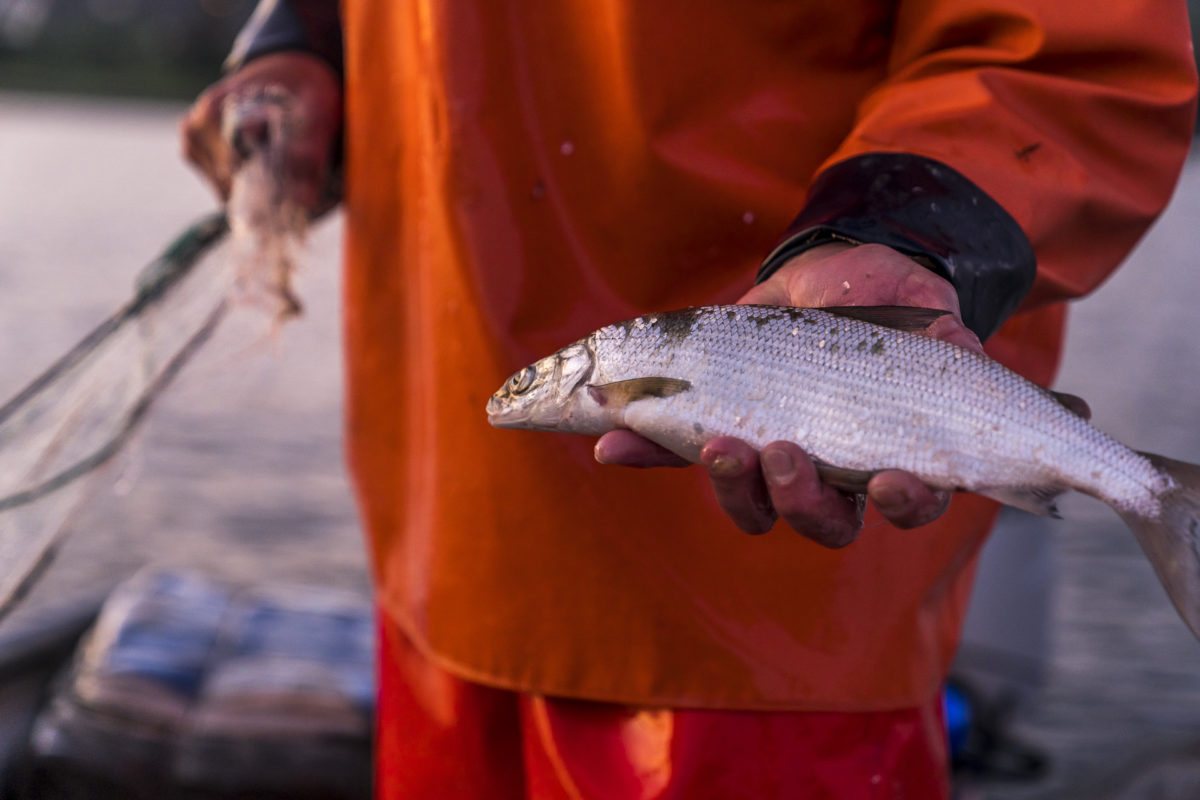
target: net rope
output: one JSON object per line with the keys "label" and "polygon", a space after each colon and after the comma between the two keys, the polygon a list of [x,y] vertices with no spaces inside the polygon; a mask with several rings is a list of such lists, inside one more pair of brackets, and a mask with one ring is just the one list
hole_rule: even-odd
{"label": "net rope", "polygon": [[264,140],[244,150],[245,159],[235,176],[225,211],[205,216],[186,228],[137,277],[133,297],[0,408],[0,620],[16,605],[43,572],[73,514],[96,487],[105,466],[125,447],[166,388],[211,337],[233,307],[251,305],[264,309],[263,320],[272,325],[300,311],[289,281],[304,238],[306,218],[283,200],[280,155],[291,123],[289,98],[281,93],[269,91],[246,98],[235,98],[225,109],[229,129],[235,133],[246,118],[253,117],[267,133]]}

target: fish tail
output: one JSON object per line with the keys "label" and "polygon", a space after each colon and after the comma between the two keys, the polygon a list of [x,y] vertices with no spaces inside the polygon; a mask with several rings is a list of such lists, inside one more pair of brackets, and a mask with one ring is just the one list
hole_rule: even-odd
{"label": "fish tail", "polygon": [[1160,513],[1150,517],[1130,512],[1122,512],[1121,517],[1134,533],[1176,608],[1194,634],[1200,639],[1200,466],[1148,453],[1141,453],[1171,480],[1173,486],[1158,497],[1160,504]]}

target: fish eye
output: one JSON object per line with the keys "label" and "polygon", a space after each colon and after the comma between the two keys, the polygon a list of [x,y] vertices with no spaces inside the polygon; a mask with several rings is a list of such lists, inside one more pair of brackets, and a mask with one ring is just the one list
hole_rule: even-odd
{"label": "fish eye", "polygon": [[536,376],[536,368],[529,366],[512,376],[509,382],[509,389],[512,394],[519,395],[530,389]]}

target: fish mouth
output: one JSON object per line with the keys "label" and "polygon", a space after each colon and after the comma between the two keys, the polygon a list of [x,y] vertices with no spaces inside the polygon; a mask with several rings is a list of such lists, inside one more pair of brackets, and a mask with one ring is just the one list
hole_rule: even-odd
{"label": "fish mouth", "polygon": [[528,412],[513,408],[505,402],[505,397],[498,395],[494,395],[487,402],[486,411],[489,424],[497,428],[518,428],[530,418]]}

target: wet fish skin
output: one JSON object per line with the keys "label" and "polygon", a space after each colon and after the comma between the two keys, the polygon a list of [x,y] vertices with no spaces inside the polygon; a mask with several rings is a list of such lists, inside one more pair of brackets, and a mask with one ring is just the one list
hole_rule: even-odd
{"label": "wet fish skin", "polygon": [[817,309],[743,305],[702,307],[647,315],[605,327],[516,373],[487,403],[489,421],[496,427],[595,434],[628,428],[695,463],[705,442],[717,436],[735,436],[759,449],[775,440],[793,441],[835,473],[868,476],[885,469],[905,469],[936,489],[973,491],[1036,513],[1053,513],[1053,498],[1069,488],[1097,497],[1112,507],[1134,531],[1185,621],[1200,638],[1200,467],[1138,452],[1116,441],[1061,404],[1054,395],[981,354],[917,333],[871,323],[872,318],[905,328],[905,311]]}
{"label": "wet fish skin", "polygon": [[[647,316],[608,326],[520,373],[531,384],[521,393],[513,381],[489,403],[489,419],[497,426],[596,434],[627,427],[694,462],[705,442],[716,436],[735,436],[760,449],[771,441],[792,440],[826,465],[867,472],[899,468],[913,473],[935,488],[984,492],[1009,489],[1079,489],[1124,509],[1153,510],[1155,493],[1165,488],[1162,478],[1146,458],[1116,442],[1061,405],[1052,395],[987,358],[939,340],[882,327],[821,310],[747,306],[709,307]],[[649,391],[659,379],[688,382],[689,387],[663,396],[629,396],[630,390]]]}

